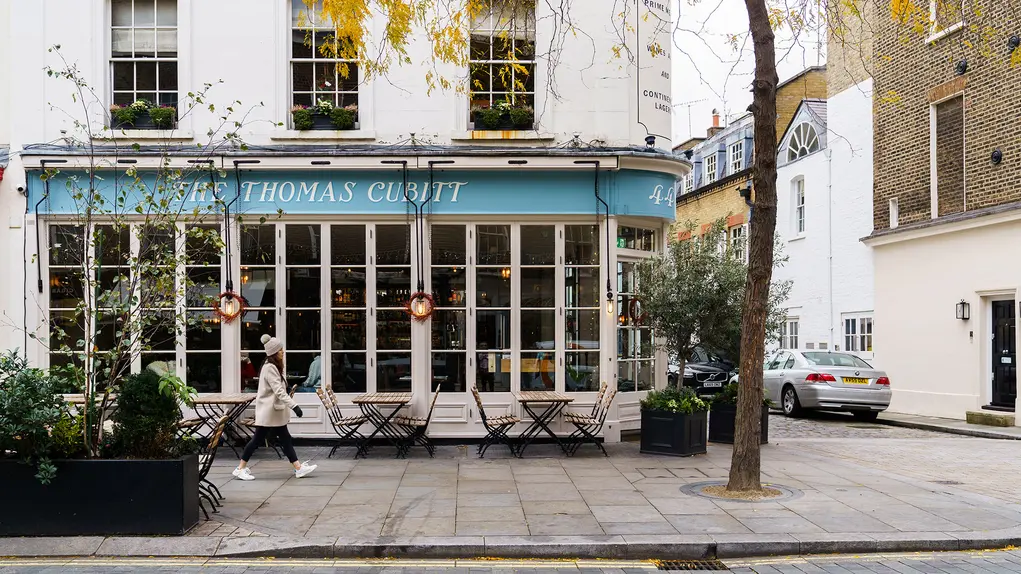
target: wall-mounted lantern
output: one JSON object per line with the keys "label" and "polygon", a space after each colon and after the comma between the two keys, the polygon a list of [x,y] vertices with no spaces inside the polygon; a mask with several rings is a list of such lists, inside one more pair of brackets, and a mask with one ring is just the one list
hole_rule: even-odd
{"label": "wall-mounted lantern", "polygon": [[966,321],[970,319],[970,304],[962,299],[959,303],[956,304],[956,317],[957,319]]}

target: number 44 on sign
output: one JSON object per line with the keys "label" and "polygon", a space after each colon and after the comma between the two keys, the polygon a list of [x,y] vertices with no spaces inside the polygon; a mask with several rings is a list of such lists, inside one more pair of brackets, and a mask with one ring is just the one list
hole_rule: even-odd
{"label": "number 44 on sign", "polygon": [[668,188],[662,185],[657,185],[648,199],[653,201],[655,205],[659,205],[665,202],[670,207],[674,206],[677,188],[677,184],[676,184]]}

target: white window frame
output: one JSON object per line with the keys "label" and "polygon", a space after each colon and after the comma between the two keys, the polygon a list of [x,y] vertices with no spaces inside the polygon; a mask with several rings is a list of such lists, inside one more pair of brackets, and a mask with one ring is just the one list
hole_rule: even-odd
{"label": "white window frame", "polygon": [[717,155],[714,151],[714,153],[705,157],[703,162],[704,170],[704,183],[705,185],[713,183],[717,180]]}
{"label": "white window frame", "polygon": [[804,235],[806,230],[805,182],[804,177],[797,177],[792,182],[792,205],[793,209],[792,226],[792,231],[796,237],[800,237]]}
{"label": "white window frame", "polygon": [[748,228],[747,223],[730,228],[728,231],[728,237],[729,248],[737,259],[744,263],[748,262],[748,251],[747,247],[748,235]]}
{"label": "white window frame", "polygon": [[[469,53],[468,69],[469,83],[469,108],[482,104],[481,97],[475,97],[484,95],[490,107],[500,101],[505,100],[512,103],[519,97],[523,97],[525,104],[535,108],[536,81],[538,81],[536,53],[537,46],[536,37],[536,15],[534,6],[531,19],[527,18],[522,31],[514,13],[506,21],[507,29],[497,30],[498,24],[494,22],[494,15],[492,11],[484,16],[489,26],[476,28],[472,25],[469,35],[489,36],[490,53],[488,59],[473,59]],[[488,66],[507,66],[511,73],[511,92],[494,91],[493,68],[490,68],[490,84],[487,89],[476,91],[471,78],[472,67],[481,65]],[[530,39],[533,45],[531,59],[518,59],[515,49],[514,60],[496,59],[495,49],[498,41],[503,41],[501,34],[512,37],[515,48],[518,41],[516,36],[521,31],[525,37],[523,42],[527,43]],[[518,80],[516,66],[523,66],[532,70],[532,89],[517,91],[516,86]],[[513,7],[519,0],[493,0],[493,4],[499,3]]]}
{"label": "white window frame", "polygon": [[821,143],[819,132],[811,122],[807,121],[803,121],[796,125],[791,132],[791,135],[787,142],[787,151],[786,155],[787,163],[793,162],[821,150]]}
{"label": "white window frame", "polygon": [[896,229],[899,225],[899,198],[893,198],[889,200],[889,229]]}
{"label": "white window frame", "polygon": [[787,317],[781,325],[781,349],[786,350],[799,350],[799,336],[800,326],[798,317]]}
{"label": "white window frame", "polygon": [[[126,105],[141,99],[149,99],[154,105],[167,104],[179,109],[180,104],[181,66],[181,40],[180,25],[182,14],[179,1],[174,3],[174,22],[171,26],[160,21],[158,5],[162,0],[127,0],[131,6],[131,25],[114,25],[114,3],[110,3],[110,18],[109,22],[110,38],[107,48],[108,59],[107,63],[110,76],[110,104],[118,103],[118,94],[131,94],[129,99],[121,98],[120,105]],[[134,36],[136,30],[153,30],[153,57],[140,57],[136,55]],[[138,89],[138,64],[154,64],[156,68],[154,79],[156,89],[148,90]],[[116,64],[132,64],[132,90],[116,90],[116,76],[114,70]],[[131,56],[114,56],[113,38],[117,31],[128,31],[131,35]],[[175,39],[174,57],[162,57],[158,48],[159,33],[173,31]],[[153,24],[140,25],[135,24],[136,14],[135,6],[139,4],[153,4]],[[162,64],[172,63],[176,66],[174,88],[160,89],[161,83],[160,79]],[[175,125],[178,118],[174,117]]]}
{"label": "white window frame", "polygon": [[694,174],[690,171],[685,177],[683,181],[683,194],[691,193],[694,189]]}
{"label": "white window frame", "polygon": [[[311,105],[316,105],[320,99],[327,99],[340,108],[349,104],[348,99],[353,96],[355,106],[359,105],[361,100],[361,83],[356,60],[325,57],[317,51],[315,45],[311,46],[312,57],[296,58],[293,53],[293,33],[324,32],[332,35],[336,32],[333,25],[315,21],[317,11],[310,9],[299,0],[291,0],[291,9],[288,13],[288,68],[287,73],[288,81],[287,88],[289,108],[297,104],[308,105],[308,102],[295,102],[295,93],[311,96]],[[295,65],[310,64],[313,70],[311,91],[296,92],[294,83]],[[334,64],[334,75],[331,84],[324,84],[324,89],[320,90],[317,85],[316,66]],[[356,82],[354,90],[342,89],[341,81],[351,81],[352,76]],[[337,64],[348,65],[348,78],[342,78]],[[295,21],[296,10],[304,11],[304,27],[300,21]]]}
{"label": "white window frame", "polygon": [[871,355],[874,351],[874,318],[872,312],[864,312],[860,313],[846,313],[841,315],[841,320],[844,350],[853,353]]}
{"label": "white window frame", "polygon": [[743,140],[739,140],[728,147],[729,173],[732,175],[738,173],[744,166],[744,144]]}
{"label": "white window frame", "polygon": [[963,28],[964,24],[964,12],[965,0],[958,0],[960,4],[961,19],[951,25],[941,28],[939,27],[938,16],[938,7],[940,0],[930,0],[929,11],[930,35],[925,42],[930,43],[935,42]]}

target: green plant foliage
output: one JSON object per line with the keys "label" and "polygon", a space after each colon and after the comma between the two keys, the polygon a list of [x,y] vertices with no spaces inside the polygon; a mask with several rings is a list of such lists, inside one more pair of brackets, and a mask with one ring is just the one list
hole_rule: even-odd
{"label": "green plant foliage", "polygon": [[56,469],[51,460],[54,444],[49,430],[58,425],[66,408],[51,382],[44,372],[38,369],[28,368],[27,361],[13,352],[0,357],[0,457],[8,453],[27,464],[34,464],[38,470],[36,476],[43,484],[47,484],[56,476]]}
{"label": "green plant foliage", "polygon": [[502,111],[496,108],[480,108],[475,111],[475,118],[476,128],[489,129],[497,129],[500,125],[503,113]]}
{"label": "green plant foliage", "polygon": [[328,115],[329,115],[332,125],[339,130],[349,130],[354,128],[355,122],[355,112],[347,108],[335,107],[330,110]]}
{"label": "green plant foliage", "polygon": [[82,393],[85,376],[84,371],[80,368],[72,364],[58,366],[52,366],[49,370],[49,375],[55,392],[73,394]]}
{"label": "green plant foliage", "polygon": [[177,110],[173,107],[169,106],[161,106],[159,107],[153,107],[148,110],[151,119],[155,127],[162,129],[168,129],[172,128],[176,119],[176,114]]}
{"label": "green plant foliage", "polygon": [[121,383],[118,393],[118,410],[113,414],[114,427],[113,454],[123,458],[156,459],[174,458],[183,454],[184,444],[177,437],[177,424],[180,419],[180,411],[177,394],[164,385],[162,389],[160,374],[147,370],[127,377]]}
{"label": "green plant foliage", "polygon": [[534,110],[530,107],[520,107],[510,109],[508,113],[512,125],[518,129],[532,129],[534,122]]}
{"label": "green plant foliage", "polygon": [[674,387],[669,387],[665,389],[650,391],[645,399],[641,400],[641,409],[649,411],[662,411],[689,415],[708,411],[709,406],[707,403],[698,397],[693,390],[687,387],[678,388]]}
{"label": "green plant foliage", "polygon": [[299,130],[311,130],[314,124],[311,110],[307,108],[297,108],[292,110],[292,117],[294,129]]}
{"label": "green plant foliage", "polygon": [[[738,395],[740,386],[738,382],[734,382],[726,385],[712,398],[711,403],[713,405],[737,405]],[[772,402],[764,396],[763,401],[763,406],[771,406]]]}
{"label": "green plant foliage", "polygon": [[54,457],[60,459],[82,458],[87,454],[84,440],[85,416],[64,412],[57,424],[51,430],[50,435],[53,442],[53,448],[52,452]]}
{"label": "green plant foliage", "polygon": [[126,125],[133,126],[137,119],[139,112],[134,106],[123,106],[113,105],[110,109],[113,120],[115,125]]}

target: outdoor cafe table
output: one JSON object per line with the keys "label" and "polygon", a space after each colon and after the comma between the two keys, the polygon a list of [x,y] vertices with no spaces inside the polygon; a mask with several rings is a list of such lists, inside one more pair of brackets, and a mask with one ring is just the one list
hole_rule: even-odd
{"label": "outdoor cafe table", "polygon": [[[194,399],[194,408],[198,417],[203,420],[203,425],[209,429],[210,435],[222,417],[227,416],[228,422],[224,432],[230,437],[243,442],[250,440],[251,436],[237,421],[243,413],[256,397],[254,393],[212,393],[210,394],[202,394]],[[240,456],[232,441],[226,441],[228,445],[236,455]]]}
{"label": "outdoor cafe table", "polygon": [[[78,394],[63,394],[64,401],[78,409],[85,408],[85,394]],[[117,410],[116,394],[110,393],[104,418],[108,418]],[[94,395],[94,402],[97,406],[101,404],[103,399],[103,393],[97,391]]]}
{"label": "outdoor cafe table", "polygon": [[[562,410],[575,399],[572,396],[557,392],[545,391],[521,391],[516,395],[523,408],[532,419],[531,423],[519,437],[517,457],[522,457],[525,449],[544,430],[566,453],[566,447],[559,437],[548,426]],[[536,412],[540,405],[547,405],[541,413]]]}
{"label": "outdoor cafe table", "polygon": [[[406,453],[407,446],[405,442],[406,435],[402,430],[391,422],[401,409],[412,401],[412,393],[370,393],[357,396],[352,399],[352,403],[357,404],[370,423],[374,426],[374,430],[360,441],[355,457],[367,455],[372,439],[380,434],[398,449],[398,458]],[[389,409],[390,413],[383,413],[384,409]]]}

